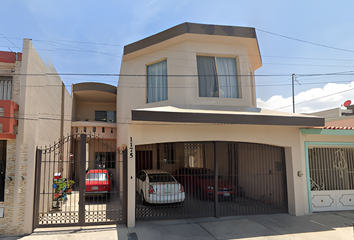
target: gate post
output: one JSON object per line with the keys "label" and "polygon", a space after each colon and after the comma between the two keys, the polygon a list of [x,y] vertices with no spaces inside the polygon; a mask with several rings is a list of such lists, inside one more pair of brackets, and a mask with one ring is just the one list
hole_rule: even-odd
{"label": "gate post", "polygon": [[40,194],[40,190],[41,170],[41,166],[42,154],[42,150],[37,148],[36,151],[36,159],[35,170],[36,168],[35,175],[35,184],[34,203],[33,221],[32,230],[33,230],[39,226],[39,212]]}
{"label": "gate post", "polygon": [[84,194],[85,188],[86,162],[86,134],[80,134],[80,155],[79,174],[79,224],[82,225],[85,223],[85,209]]}
{"label": "gate post", "polygon": [[218,171],[217,154],[217,144],[214,140],[214,216],[215,218],[219,218],[218,200]]}
{"label": "gate post", "polygon": [[128,160],[127,148],[124,150],[123,151],[123,187],[123,220],[126,224],[127,222],[127,209],[128,193],[127,182],[128,177],[127,170],[127,158]]}

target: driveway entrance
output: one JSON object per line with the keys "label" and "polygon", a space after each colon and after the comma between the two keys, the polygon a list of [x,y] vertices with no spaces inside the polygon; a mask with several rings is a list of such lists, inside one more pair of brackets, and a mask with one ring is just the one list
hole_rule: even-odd
{"label": "driveway entrance", "polygon": [[[120,152],[116,151],[116,144],[109,144],[96,136],[88,134],[75,134],[64,138],[52,146],[48,146],[37,150],[36,163],[36,182],[35,197],[34,228],[40,227],[67,226],[71,225],[76,226],[98,224],[126,223],[126,151]],[[89,175],[93,170],[93,174]]]}
{"label": "driveway entrance", "polygon": [[[288,213],[287,202],[286,177],[284,148],[262,144],[233,142],[177,142],[173,143],[164,143],[136,146],[137,176],[136,209],[136,219],[165,219],[219,216],[227,216],[266,213]],[[147,176],[141,172],[151,172],[152,177]],[[165,178],[165,174],[170,174],[174,179]],[[169,186],[175,186],[171,190]]]}

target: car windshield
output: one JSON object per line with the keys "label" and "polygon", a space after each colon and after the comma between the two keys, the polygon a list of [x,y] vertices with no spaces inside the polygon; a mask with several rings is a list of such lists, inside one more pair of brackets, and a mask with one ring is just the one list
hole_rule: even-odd
{"label": "car windshield", "polygon": [[170,174],[158,173],[156,174],[150,174],[148,175],[149,179],[149,182],[175,182],[175,180]]}
{"label": "car windshield", "polygon": [[108,180],[107,175],[106,173],[88,173],[86,177],[86,180],[93,181],[106,181]]}

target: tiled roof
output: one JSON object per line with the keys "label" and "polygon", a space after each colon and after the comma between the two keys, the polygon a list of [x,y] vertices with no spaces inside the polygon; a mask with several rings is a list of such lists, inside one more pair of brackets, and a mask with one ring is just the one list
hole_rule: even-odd
{"label": "tiled roof", "polygon": [[315,127],[313,128],[322,129],[326,129],[341,130],[354,130],[354,127],[350,127],[334,126],[326,126],[322,127]]}

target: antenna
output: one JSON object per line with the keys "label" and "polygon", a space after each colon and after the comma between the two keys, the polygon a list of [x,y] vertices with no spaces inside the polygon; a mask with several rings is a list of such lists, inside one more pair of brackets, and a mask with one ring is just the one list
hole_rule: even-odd
{"label": "antenna", "polygon": [[344,102],[342,106],[347,107],[347,106],[351,105],[351,100],[348,100]]}

